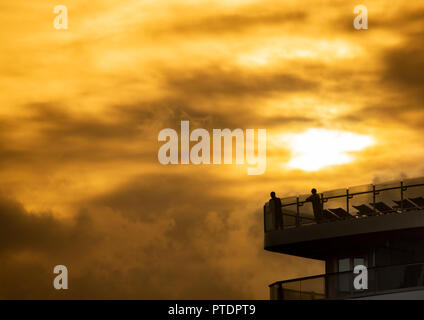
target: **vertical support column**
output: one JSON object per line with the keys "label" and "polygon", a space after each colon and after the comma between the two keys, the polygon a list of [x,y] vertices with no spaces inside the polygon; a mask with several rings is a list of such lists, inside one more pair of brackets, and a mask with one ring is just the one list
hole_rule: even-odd
{"label": "vertical support column", "polygon": [[279,283],[278,286],[277,291],[278,289],[277,294],[277,300],[284,300],[284,291],[281,283]]}

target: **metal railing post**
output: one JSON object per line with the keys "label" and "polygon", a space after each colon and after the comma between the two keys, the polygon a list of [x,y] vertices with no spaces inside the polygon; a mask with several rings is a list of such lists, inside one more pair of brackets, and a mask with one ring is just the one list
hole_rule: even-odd
{"label": "metal railing post", "polygon": [[296,227],[299,227],[300,225],[300,216],[299,201],[299,197],[297,197],[296,200]]}
{"label": "metal railing post", "polygon": [[349,189],[346,189],[346,205],[347,207],[346,206],[346,211],[349,215]]}
{"label": "metal railing post", "polygon": [[376,200],[376,189],[374,184],[373,187],[373,209],[375,216],[376,214],[376,210],[375,206]]}
{"label": "metal railing post", "polygon": [[400,186],[401,192],[401,212],[403,212],[403,201],[404,197],[403,192],[404,191],[403,188],[403,181],[400,182],[401,188]]}

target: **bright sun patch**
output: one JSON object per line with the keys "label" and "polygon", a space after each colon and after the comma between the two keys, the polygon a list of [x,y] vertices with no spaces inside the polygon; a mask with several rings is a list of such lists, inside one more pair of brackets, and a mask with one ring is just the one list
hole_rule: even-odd
{"label": "bright sun patch", "polygon": [[348,153],[352,152],[359,151],[373,144],[374,140],[372,137],[344,131],[337,131],[322,129],[310,129],[302,133],[285,135],[283,139],[289,146],[293,156],[287,166],[307,171],[316,171],[328,166],[343,164],[348,163],[354,160],[354,156]]}

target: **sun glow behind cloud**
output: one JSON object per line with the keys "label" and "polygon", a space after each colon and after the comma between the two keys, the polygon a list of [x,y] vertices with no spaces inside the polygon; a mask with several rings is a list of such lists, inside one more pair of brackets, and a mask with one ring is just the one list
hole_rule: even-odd
{"label": "sun glow behind cloud", "polygon": [[374,140],[371,136],[361,135],[351,132],[321,129],[310,129],[302,133],[285,135],[283,139],[289,146],[292,153],[292,157],[288,164],[289,167],[299,169],[306,171],[316,171],[328,166],[343,164],[351,162],[355,159],[351,152],[359,151],[374,144]]}

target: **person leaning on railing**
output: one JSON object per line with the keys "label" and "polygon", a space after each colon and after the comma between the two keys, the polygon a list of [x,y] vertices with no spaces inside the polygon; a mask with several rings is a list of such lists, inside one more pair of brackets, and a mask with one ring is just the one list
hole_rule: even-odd
{"label": "person leaning on railing", "polygon": [[283,220],[281,206],[282,208],[281,199],[277,197],[276,196],[274,191],[270,193],[271,198],[269,201],[270,209],[275,218],[275,224],[277,229],[283,229]]}
{"label": "person leaning on railing", "polygon": [[313,203],[312,204],[315,220],[318,222],[316,223],[321,223],[323,219],[322,204],[321,199],[315,188],[314,187],[311,191],[312,195],[308,197],[305,201]]}

